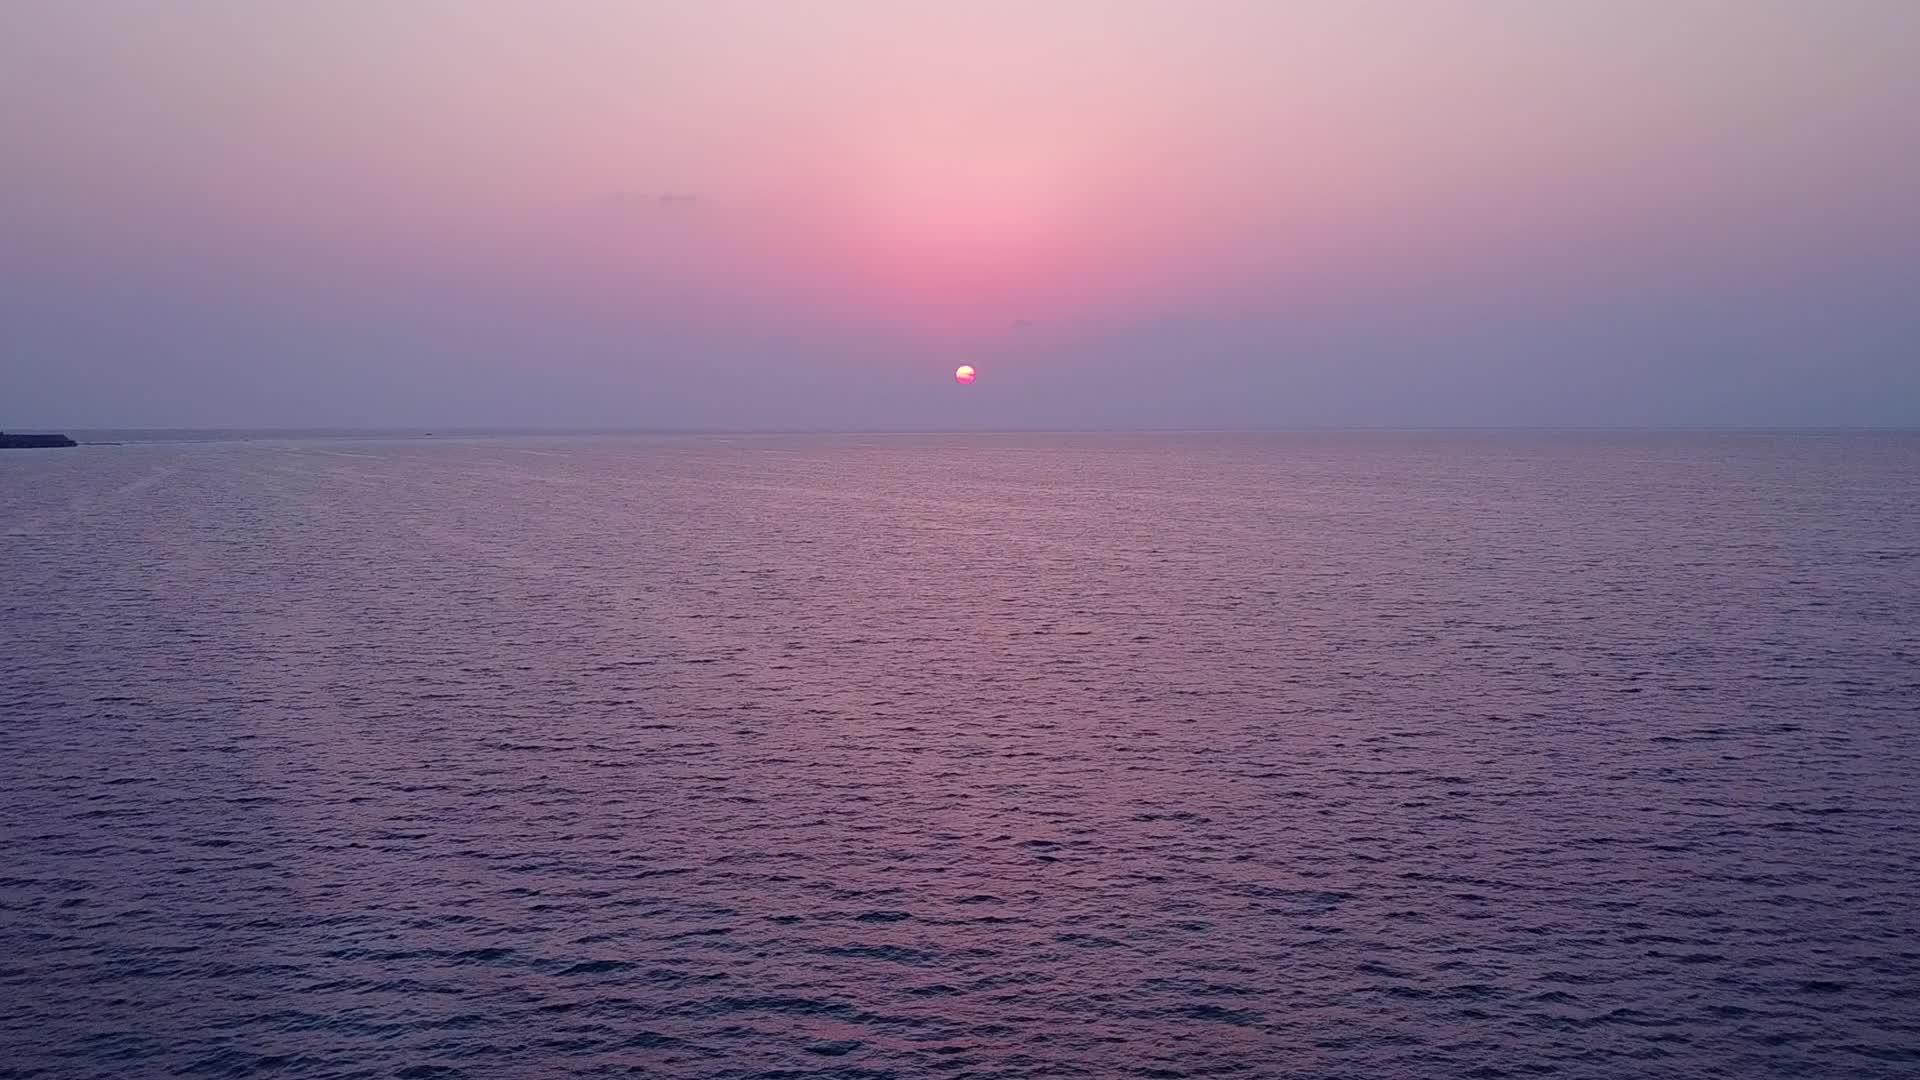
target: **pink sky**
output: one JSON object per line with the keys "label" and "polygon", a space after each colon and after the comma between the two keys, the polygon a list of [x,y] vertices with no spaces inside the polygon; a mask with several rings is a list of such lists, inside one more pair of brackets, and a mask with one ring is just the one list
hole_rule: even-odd
{"label": "pink sky", "polygon": [[[1676,352],[1745,350],[1742,312],[1776,319],[1778,293],[1853,283],[1836,302],[1869,316],[1860,379],[1911,356],[1913,323],[1875,299],[1915,279],[1920,189],[1920,6],[1895,0],[1679,0],[1294,3],[1118,0],[958,3],[706,0],[697,3],[215,0],[21,0],[0,11],[0,134],[9,148],[0,265],[34,356],[12,395],[59,419],[167,422],[170,413],[86,390],[101,371],[164,385],[223,377],[239,394],[219,410],[175,409],[181,422],[240,422],[279,386],[326,386],[317,422],[351,422],[356,402],[417,373],[420,420],[461,381],[508,379],[454,411],[496,422],[523,365],[573,371],[581,390],[540,402],[540,421],[808,425],[887,422],[840,408],[849,380],[899,379],[977,358],[984,388],[1021,371],[1056,391],[1091,351],[1120,344],[1149,387],[1210,356],[1227,405],[1287,384],[1292,369],[1324,404],[1361,392],[1329,383],[1342,334],[1376,342],[1371,357],[1439,383],[1446,364],[1487,353],[1484,321],[1505,311],[1529,325],[1560,309],[1607,325],[1665,310]],[[804,389],[796,364],[826,385],[785,410],[729,395],[714,367]],[[388,357],[403,372],[328,379],[315,375],[343,350]],[[1466,326],[1475,334],[1431,343],[1424,368],[1377,342]],[[904,390],[873,407],[935,424],[952,415]],[[1363,422],[1325,404],[1324,414],[1278,410],[1274,423]],[[1607,361],[1597,353],[1570,371],[1567,400]],[[1148,396],[1098,415],[1151,423]],[[1196,320],[1208,328],[1188,344],[1144,345]],[[507,342],[555,342],[538,360],[511,355]],[[1522,423],[1566,412],[1550,389]],[[636,395],[629,413],[604,407],[609,387]],[[1411,399],[1364,413],[1416,416]]]}

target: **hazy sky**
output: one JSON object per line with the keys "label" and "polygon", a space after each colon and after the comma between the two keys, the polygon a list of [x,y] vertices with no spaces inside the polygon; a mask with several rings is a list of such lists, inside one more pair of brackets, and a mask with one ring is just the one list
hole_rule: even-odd
{"label": "hazy sky", "polygon": [[[1479,425],[1920,425],[1920,2],[1912,0],[361,0],[9,0],[0,5],[0,427],[439,425],[851,428]],[[963,361],[981,370],[968,389],[950,378]]]}

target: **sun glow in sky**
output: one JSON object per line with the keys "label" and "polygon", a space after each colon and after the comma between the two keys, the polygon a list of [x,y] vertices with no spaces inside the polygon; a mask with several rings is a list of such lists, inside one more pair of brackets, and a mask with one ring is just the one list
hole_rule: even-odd
{"label": "sun glow in sky", "polygon": [[1900,0],[1687,0],[1391,2],[1223,0],[794,0],[540,0],[299,3],[292,0],[20,0],[0,7],[0,144],[9,148],[0,220],[0,308],[11,350],[0,370],[0,424],[494,423],[821,427],[957,423],[927,366],[990,359],[1001,410],[964,419],[1006,426],[1917,422],[1920,266],[1920,5]]}

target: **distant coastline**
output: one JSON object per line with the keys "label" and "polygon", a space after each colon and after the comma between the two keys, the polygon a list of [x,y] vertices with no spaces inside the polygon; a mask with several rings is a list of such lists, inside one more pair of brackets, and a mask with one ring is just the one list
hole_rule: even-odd
{"label": "distant coastline", "polygon": [[0,449],[47,448],[73,447],[78,445],[74,440],[64,434],[48,433],[28,434],[0,432]]}

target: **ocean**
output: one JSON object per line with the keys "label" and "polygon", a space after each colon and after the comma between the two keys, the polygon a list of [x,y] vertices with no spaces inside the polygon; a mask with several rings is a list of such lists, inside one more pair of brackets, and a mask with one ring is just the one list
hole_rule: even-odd
{"label": "ocean", "polygon": [[1342,1078],[1915,1077],[1920,1059],[1920,435],[1894,433],[1376,432],[1283,434],[252,436],[0,454],[0,1077]]}

